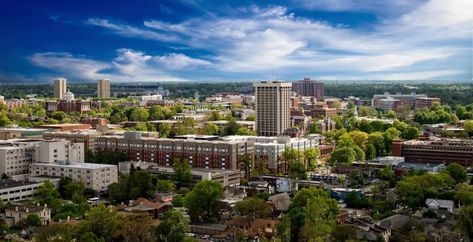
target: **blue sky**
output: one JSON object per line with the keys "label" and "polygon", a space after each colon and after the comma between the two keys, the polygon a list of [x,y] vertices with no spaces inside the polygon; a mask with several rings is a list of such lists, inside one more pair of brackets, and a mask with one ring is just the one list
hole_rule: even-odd
{"label": "blue sky", "polygon": [[140,0],[132,1],[106,0],[83,1],[45,0],[0,0],[0,83],[26,82],[30,83],[49,82],[53,77],[62,76],[73,82],[92,82],[100,78],[108,78],[115,82],[176,81],[251,81],[269,79],[297,80],[305,77],[326,80],[443,80],[472,81],[472,56],[473,0],[341,0],[231,1],[176,0],[164,1]]}

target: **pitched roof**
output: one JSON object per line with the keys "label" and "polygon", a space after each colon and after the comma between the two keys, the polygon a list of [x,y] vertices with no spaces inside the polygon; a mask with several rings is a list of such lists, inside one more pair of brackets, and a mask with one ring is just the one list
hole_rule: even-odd
{"label": "pitched roof", "polygon": [[453,208],[454,206],[454,202],[451,200],[433,199],[429,198],[428,200],[427,198],[425,204],[428,206],[437,206],[441,208]]}
{"label": "pitched roof", "polygon": [[275,195],[269,197],[268,200],[269,201],[273,203],[279,211],[287,211],[289,207],[290,200],[290,196],[286,193],[283,193]]}
{"label": "pitched roof", "polygon": [[398,229],[404,226],[410,220],[409,216],[398,214],[394,214],[396,215],[391,216],[380,221],[380,226],[381,226],[387,229]]}

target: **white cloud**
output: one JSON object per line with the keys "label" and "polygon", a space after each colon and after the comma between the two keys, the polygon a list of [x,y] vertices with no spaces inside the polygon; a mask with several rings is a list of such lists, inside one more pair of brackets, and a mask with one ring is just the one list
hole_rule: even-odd
{"label": "white cloud", "polygon": [[54,71],[58,74],[74,79],[78,79],[82,81],[93,81],[102,78],[107,78],[113,81],[182,81],[187,79],[175,75],[172,71],[192,67],[196,68],[203,65],[209,65],[210,63],[204,60],[197,59],[186,56],[180,53],[171,53],[167,55],[159,56],[148,55],[142,52],[129,49],[119,49],[116,56],[111,63],[101,61],[97,61],[84,56],[75,56],[69,53],[58,52],[36,53],[30,57],[30,61],[35,65],[47,68]]}
{"label": "white cloud", "polygon": [[47,52],[45,53],[37,53],[30,57],[30,61],[35,65],[47,68],[55,71],[60,74],[73,73],[75,77],[80,78],[100,79],[105,77],[105,75],[99,72],[108,69],[112,67],[109,63],[102,62],[81,56],[73,56],[72,54],[63,52]]}
{"label": "white cloud", "polygon": [[127,25],[121,24],[112,23],[106,19],[94,18],[90,18],[84,23],[91,25],[100,27],[111,30],[118,34],[128,37],[136,37],[140,38],[147,39],[162,41],[168,41],[177,40],[174,36],[167,34],[163,34],[153,31],[135,27]]}
{"label": "white cloud", "polygon": [[[473,19],[471,12],[473,1],[457,0],[412,0],[389,0],[385,1],[351,0],[344,1],[336,0],[300,0],[310,8],[334,11],[373,11],[382,12],[391,7],[396,9],[397,16],[390,15],[368,29],[356,29],[314,20],[306,17],[298,17],[282,6],[259,7],[252,6],[239,9],[243,14],[235,16],[219,17],[212,15],[191,19],[178,23],[170,23],[150,19],[143,22],[143,26],[138,27],[117,23],[104,19],[89,19],[86,23],[104,28],[122,36],[162,41],[179,45],[178,49],[184,51],[188,48],[205,51],[210,54],[204,59],[193,58],[183,53],[174,53],[155,56],[134,50],[122,49],[118,51],[118,55],[110,64],[100,63],[130,78],[159,79],[163,76],[170,77],[170,73],[192,74],[199,70],[200,75],[207,75],[201,70],[206,70],[214,76],[228,77],[228,73],[252,74],[256,79],[274,71],[284,74],[281,78],[294,79],[306,73],[332,73],[329,75],[343,77],[347,71],[359,76],[386,78],[403,76],[407,77],[434,78],[441,76],[453,78],[457,77],[471,79],[471,70],[451,70],[450,63],[471,55],[471,48],[465,46],[466,41],[471,43]],[[88,75],[97,74],[93,67]]]}

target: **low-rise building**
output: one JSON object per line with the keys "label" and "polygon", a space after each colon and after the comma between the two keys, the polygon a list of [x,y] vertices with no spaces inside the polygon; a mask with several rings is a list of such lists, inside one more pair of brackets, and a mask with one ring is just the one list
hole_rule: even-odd
{"label": "low-rise building", "polygon": [[[223,187],[235,186],[240,184],[240,177],[241,175],[239,170],[231,170],[209,169],[205,169],[193,168],[191,171],[193,177],[190,185],[195,184],[201,181],[206,180],[210,180],[219,182]],[[174,170],[170,167],[155,166],[153,167],[149,167],[146,171],[153,174],[170,178],[174,175]]]}
{"label": "low-rise building", "polygon": [[423,163],[445,163],[447,164],[455,162],[459,163],[465,167],[473,165],[473,141],[467,140],[443,139],[445,140],[439,140],[433,141],[429,140],[423,141],[416,140],[404,141],[394,141],[392,145],[392,150],[393,156],[403,156],[406,162]]}
{"label": "low-rise building", "polygon": [[2,179],[0,182],[0,197],[4,203],[9,202],[15,202],[30,199],[34,196],[37,190],[43,183],[43,182],[16,181],[12,180],[6,180]]}
{"label": "low-rise building", "polygon": [[46,203],[44,206],[38,204],[36,205],[17,205],[13,207],[6,208],[5,211],[5,216],[8,217],[12,217],[14,220],[14,225],[16,225],[21,221],[25,219],[30,215],[31,215],[35,214],[39,216],[42,225],[47,225],[51,220],[51,209],[48,208]]}
{"label": "low-rise building", "polygon": [[41,125],[40,128],[46,129],[52,131],[62,131],[60,132],[79,130],[90,130],[92,126],[89,124],[48,124],[46,125]]}
{"label": "low-rise building", "polygon": [[118,170],[116,165],[85,163],[75,163],[68,161],[60,161],[53,163],[34,163],[30,165],[30,176],[65,177],[71,177],[75,181],[82,181],[86,187],[98,191],[106,191],[111,184],[118,182]]}

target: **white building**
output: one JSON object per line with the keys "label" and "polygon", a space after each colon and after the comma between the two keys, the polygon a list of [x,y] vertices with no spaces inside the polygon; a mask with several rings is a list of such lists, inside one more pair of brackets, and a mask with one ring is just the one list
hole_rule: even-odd
{"label": "white building", "polygon": [[14,141],[10,142],[6,142],[0,143],[0,175],[4,174],[8,176],[23,174],[28,173],[28,166],[34,161],[34,157],[35,145],[38,142],[29,142]]}
{"label": "white building", "polygon": [[255,157],[264,159],[268,161],[268,169],[275,170],[280,162],[281,157],[283,153],[286,148],[292,148],[298,150],[303,151],[309,148],[317,148],[320,144],[321,135],[312,135],[307,138],[291,138],[288,136],[268,137],[258,136],[227,136],[222,138],[223,140],[232,141],[245,141],[254,142],[254,151]]}
{"label": "white building", "polygon": [[42,163],[54,163],[60,161],[70,161],[78,163],[84,163],[84,143],[73,143],[69,141],[63,140],[47,140],[45,141],[41,141],[39,145],[36,149],[37,150],[36,155],[36,161]]}
{"label": "white building", "polygon": [[0,196],[4,203],[9,202],[15,202],[30,199],[34,196],[37,190],[43,183],[43,182],[18,181],[10,180],[0,180]]}
{"label": "white building", "polygon": [[118,182],[118,171],[116,165],[97,164],[89,163],[76,163],[68,161],[59,161],[56,163],[34,163],[30,165],[30,176],[38,176],[61,177],[71,177],[75,181],[82,181],[86,187],[98,191],[106,191],[111,184]]}
{"label": "white building", "polygon": [[284,83],[280,81],[265,81],[253,84],[255,89],[256,103],[256,130],[259,136],[275,136],[283,133],[287,129],[291,127],[290,118],[291,99],[292,87],[292,83]]}

